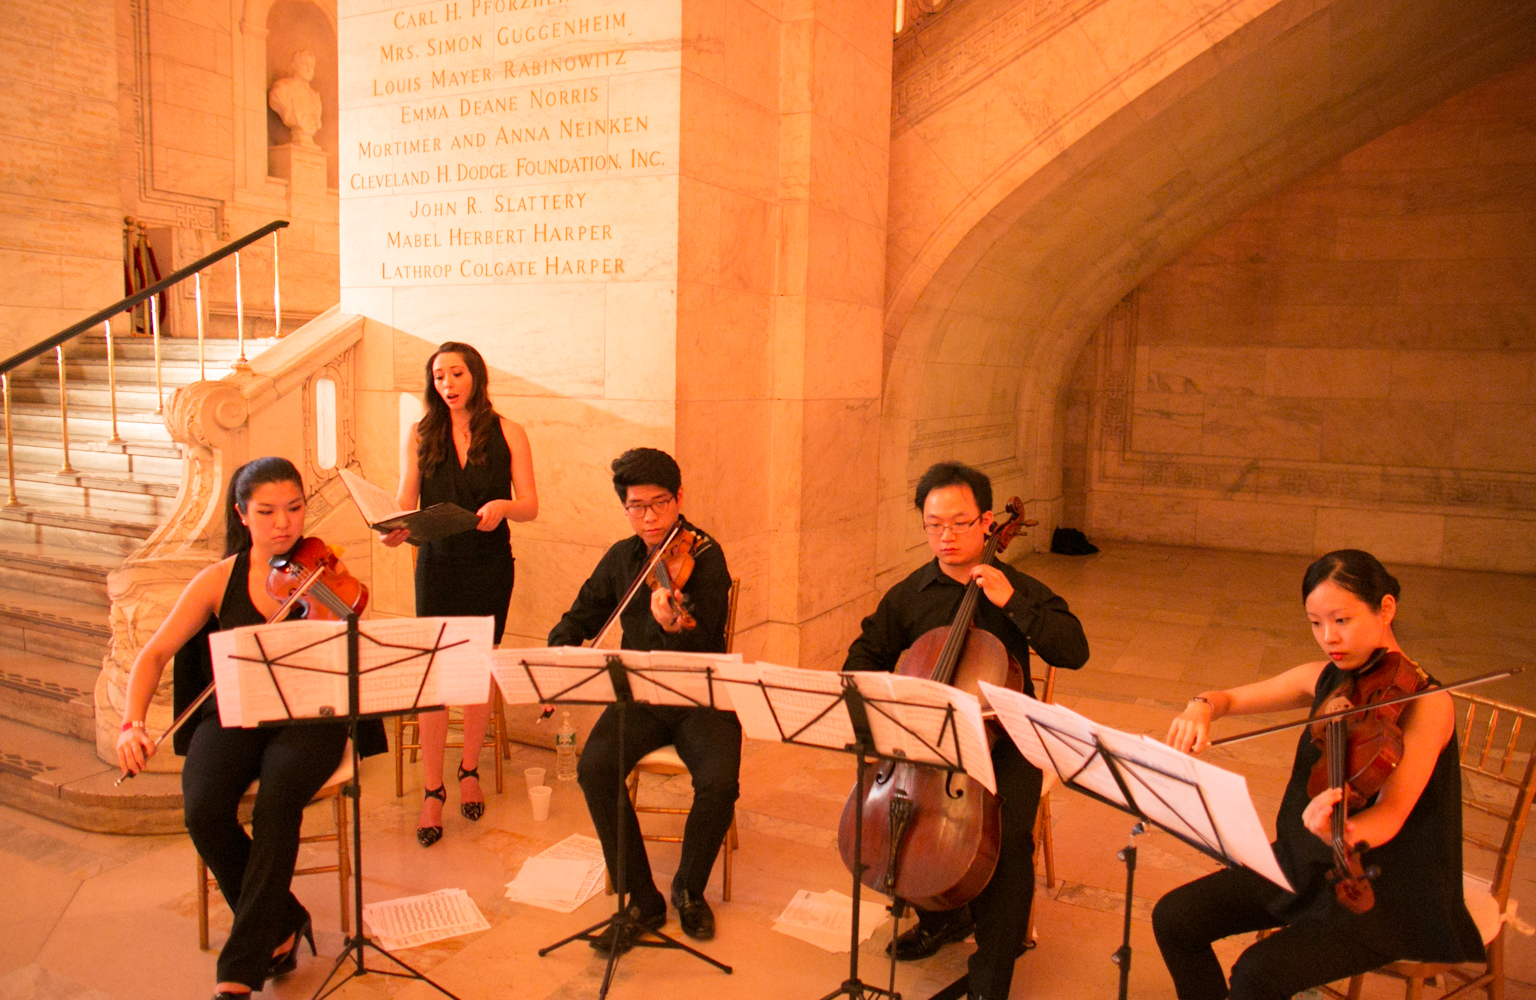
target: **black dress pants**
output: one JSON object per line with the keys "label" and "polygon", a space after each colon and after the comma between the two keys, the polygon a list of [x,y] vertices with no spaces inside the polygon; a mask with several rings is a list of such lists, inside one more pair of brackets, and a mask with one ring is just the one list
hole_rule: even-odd
{"label": "black dress pants", "polygon": [[[970,994],[990,1000],[1005,1000],[1009,993],[1015,961],[1025,951],[1034,889],[1034,828],[1043,782],[1042,772],[1024,759],[1013,742],[1005,737],[997,741],[991,753],[1001,807],[1001,845],[997,866],[990,881],[968,906],[976,924],[976,950],[967,963]],[[918,910],[920,924],[943,924],[958,917],[958,911],[933,912]]]}
{"label": "black dress pants", "polygon": [[1370,948],[1344,931],[1340,920],[1318,919],[1295,921],[1246,949],[1233,966],[1230,989],[1210,943],[1232,935],[1282,926],[1269,909],[1288,894],[1261,876],[1247,869],[1227,869],[1191,882],[1165,895],[1154,908],[1153,921],[1155,936],[1180,1000],[1285,1000],[1306,989],[1360,974],[1401,958]]}
{"label": "black dress pants", "polygon": [[626,797],[620,813],[619,789],[642,756],[671,743],[690,772],[694,796],[685,826],[680,864],[672,885],[702,896],[721,845],[731,824],[738,795],[742,732],[735,714],[709,708],[631,705],[626,710],[622,758],[618,740],[618,706],[610,705],[595,724],[578,763],[578,777],[611,874],[619,888],[617,842],[619,824],[624,823],[623,880],[633,903],[648,915],[666,911],[666,900],[656,888],[636,816]]}
{"label": "black dress pants", "polygon": [[[289,890],[297,856],[303,809],[339,766],[348,734],[345,723],[315,723],[247,729],[222,727],[216,715],[202,716],[188,748],[182,777],[185,819],[193,843],[211,871],[234,914],[234,922],[218,961],[218,981],[242,983],[257,992],[263,987],[274,949],[304,921],[307,912]],[[258,778],[251,833],[248,837],[237,816],[240,799]]]}

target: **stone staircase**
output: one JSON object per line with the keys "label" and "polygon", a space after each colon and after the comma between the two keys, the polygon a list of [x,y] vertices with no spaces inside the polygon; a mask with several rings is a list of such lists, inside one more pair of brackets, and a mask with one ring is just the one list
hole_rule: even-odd
{"label": "stone staircase", "polygon": [[[114,338],[119,443],[112,443],[105,338],[81,335],[65,347],[71,472],[59,472],[63,463],[57,363],[49,353],[12,374],[11,417],[18,506],[0,507],[0,795],[6,803],[83,829],[127,833],[172,832],[182,830],[179,774],[145,774],[114,789],[118,771],[98,758],[94,745],[93,692],[110,639],[106,577],[173,511],[183,460],[157,412],[153,346],[148,338]],[[196,341],[162,337],[162,383],[165,395],[199,378]],[[221,378],[239,353],[234,340],[205,341],[207,378]],[[247,357],[268,345],[247,341]]]}

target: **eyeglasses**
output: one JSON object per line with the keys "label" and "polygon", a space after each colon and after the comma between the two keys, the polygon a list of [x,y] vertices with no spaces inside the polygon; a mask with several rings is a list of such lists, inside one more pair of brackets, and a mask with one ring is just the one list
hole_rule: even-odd
{"label": "eyeglasses", "polygon": [[664,498],[659,499],[647,504],[638,503],[626,504],[622,507],[629,517],[637,519],[643,518],[648,511],[660,517],[676,499],[672,494]]}
{"label": "eyeglasses", "polygon": [[924,522],[923,527],[925,533],[931,537],[942,537],[946,531],[958,537],[975,528],[981,522],[981,517],[966,522],[957,522],[945,524],[939,524]]}

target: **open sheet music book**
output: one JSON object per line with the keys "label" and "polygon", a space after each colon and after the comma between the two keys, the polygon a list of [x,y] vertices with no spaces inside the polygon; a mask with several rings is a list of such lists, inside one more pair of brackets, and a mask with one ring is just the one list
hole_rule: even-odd
{"label": "open sheet music book", "polygon": [[418,510],[406,510],[399,508],[393,495],[342,467],[338,470],[346,488],[368,524],[383,535],[399,528],[409,528],[411,533],[407,540],[413,546],[475,529],[480,521],[477,515],[453,503],[442,503]]}
{"label": "open sheet music book", "polygon": [[929,679],[877,672],[836,673],[756,663],[722,671],[722,678],[747,738],[794,742],[843,751],[851,749],[857,737],[843,695],[846,683],[852,683],[863,697],[875,753],[962,771],[995,793],[996,784],[978,699],[969,693]]}
{"label": "open sheet music book", "polygon": [[[999,720],[1027,760],[1048,773],[1056,773],[1064,783],[1087,791],[1129,812],[1146,818],[1166,831],[1222,860],[1230,859],[1254,871],[1290,892],[1294,891],[1280,867],[1249,794],[1244,777],[1184,753],[1150,737],[1130,734],[1095,722],[1062,706],[1040,702],[1023,694],[982,682],[981,687]],[[1113,759],[1133,801],[1129,802],[1113,774],[1105,753]]]}
{"label": "open sheet music book", "polygon": [[626,667],[632,700],[642,704],[711,707],[728,711],[733,709],[725,687],[719,683],[723,671],[739,672],[743,665],[740,654],[702,654],[660,650],[647,652],[570,646],[521,649],[501,649],[491,652],[491,673],[509,704],[533,704],[555,702],[611,703],[616,699],[607,660],[616,655]]}
{"label": "open sheet music book", "polygon": [[[266,722],[345,716],[349,711],[346,622],[301,620],[221,631],[209,635],[221,723],[228,727],[252,727]],[[370,620],[359,623],[360,713],[365,715],[415,710],[419,707],[483,703],[489,690],[488,659],[495,624],[492,617],[439,617]]]}

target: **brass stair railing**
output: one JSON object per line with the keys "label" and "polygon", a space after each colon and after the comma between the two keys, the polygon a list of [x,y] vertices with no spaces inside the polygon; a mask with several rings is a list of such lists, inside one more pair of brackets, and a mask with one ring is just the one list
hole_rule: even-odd
{"label": "brass stair railing", "polygon": [[51,351],[55,353],[59,378],[62,460],[59,474],[75,473],[70,461],[66,372],[64,344],[101,324],[106,342],[111,435],[107,444],[123,444],[118,432],[114,348],[110,320],[119,313],[129,313],[147,300],[153,341],[157,412],[162,412],[164,403],[160,351],[159,295],[189,278],[193,278],[198,347],[199,379],[206,379],[201,272],[227,257],[234,256],[238,352],[237,366],[246,364],[239,252],[270,234],[272,238],[274,333],[281,334],[278,252],[278,231],[290,224],[285,219],[272,222],[174,272],[160,280],[0,362],[0,391],[3,401],[9,493],[4,507],[20,506],[17,496],[11,409],[11,373],[20,366]]}

